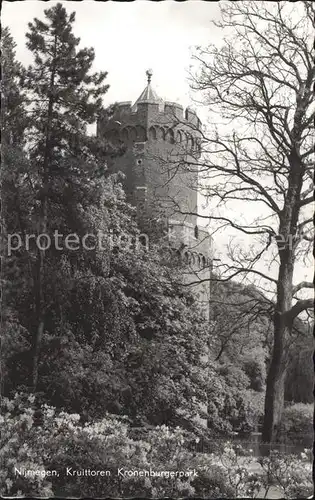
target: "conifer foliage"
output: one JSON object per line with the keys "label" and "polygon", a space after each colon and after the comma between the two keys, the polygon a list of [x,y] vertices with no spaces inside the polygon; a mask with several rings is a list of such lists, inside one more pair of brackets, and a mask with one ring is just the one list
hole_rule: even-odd
{"label": "conifer foliage", "polygon": [[19,145],[22,141],[25,124],[25,114],[24,110],[25,98],[20,90],[19,82],[22,70],[22,66],[17,62],[15,52],[15,43],[7,26],[3,30],[1,43],[2,61],[1,111],[2,129],[2,144],[6,150],[9,145]]}
{"label": "conifer foliage", "polygon": [[97,153],[93,147],[94,141],[86,135],[87,125],[95,122],[96,118],[102,109],[102,97],[109,87],[104,82],[107,72],[90,73],[95,56],[93,49],[79,49],[80,39],[75,37],[72,31],[72,26],[75,20],[75,13],[68,15],[62,4],[58,4],[45,12],[46,22],[36,19],[29,26],[29,31],[26,35],[28,49],[33,53],[34,62],[24,73],[24,86],[30,96],[31,106],[32,126],[29,132],[30,140],[36,141],[31,151],[31,159],[39,163],[46,183],[57,168],[59,173],[71,170],[78,173],[80,169],[75,164],[71,165],[71,159],[80,159],[88,161],[91,167],[93,163],[92,153]]}
{"label": "conifer foliage", "polygon": [[[75,13],[69,15],[60,3],[45,12],[46,23],[35,18],[33,23],[29,23],[29,31],[27,35],[27,46],[34,56],[34,63],[25,71],[24,86],[30,97],[31,125],[28,136],[30,144],[29,158],[35,168],[39,202],[37,215],[39,232],[45,235],[50,225],[49,200],[53,195],[56,185],[60,183],[60,175],[69,183],[69,174],[81,174],[83,169],[89,172],[97,167],[98,163],[95,154],[94,141],[87,136],[86,129],[88,123],[93,123],[102,107],[102,96],[107,90],[108,86],[103,84],[107,73],[90,74],[95,55],[93,49],[78,49],[79,41],[72,33],[72,25],[75,19]],[[41,339],[44,328],[46,306],[44,294],[45,252],[39,249],[37,257],[36,288],[37,331],[34,343],[33,379],[33,389],[36,390],[38,375],[38,362]]]}

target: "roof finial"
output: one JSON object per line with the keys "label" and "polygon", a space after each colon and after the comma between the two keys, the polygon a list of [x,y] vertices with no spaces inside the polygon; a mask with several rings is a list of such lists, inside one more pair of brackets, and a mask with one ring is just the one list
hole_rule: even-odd
{"label": "roof finial", "polygon": [[146,72],[148,84],[150,84],[152,76],[153,73],[151,69],[148,69]]}

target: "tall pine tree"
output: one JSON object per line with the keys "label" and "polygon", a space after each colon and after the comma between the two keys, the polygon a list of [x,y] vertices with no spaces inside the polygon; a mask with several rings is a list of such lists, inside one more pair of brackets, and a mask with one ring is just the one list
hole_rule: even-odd
{"label": "tall pine tree", "polygon": [[2,71],[1,94],[1,118],[2,128],[1,132],[2,154],[1,176],[3,203],[3,221],[5,220],[7,229],[15,231],[21,228],[16,216],[12,216],[12,206],[16,201],[17,192],[18,186],[21,182],[21,175],[25,166],[25,162],[23,156],[24,134],[26,123],[26,97],[20,90],[20,79],[23,69],[16,59],[15,50],[16,45],[9,30],[6,26],[3,30],[1,42],[1,61]]}
{"label": "tall pine tree", "polygon": [[[93,123],[102,109],[102,97],[109,87],[103,83],[106,77],[105,72],[91,74],[91,70],[95,55],[93,49],[78,49],[80,39],[75,37],[72,31],[72,26],[75,20],[75,13],[68,15],[63,6],[59,3],[45,12],[45,22],[35,18],[33,23],[29,23],[29,31],[26,35],[28,49],[34,54],[34,63],[25,71],[23,87],[27,91],[30,103],[29,110],[30,118],[27,138],[29,159],[31,166],[31,175],[37,201],[34,205],[32,216],[37,228],[37,234],[47,234],[52,228],[52,211],[54,204],[64,201],[66,191],[68,197],[72,195],[75,183],[91,182],[94,177],[101,172],[104,166],[106,151],[97,139],[87,136],[87,125]],[[36,324],[33,342],[33,365],[32,386],[35,393],[38,380],[38,370],[41,341],[44,331],[48,300],[45,294],[45,251],[38,248],[34,274],[35,308]]]}
{"label": "tall pine tree", "polygon": [[20,79],[23,69],[21,65],[16,59],[15,49],[16,45],[11,35],[8,27],[5,27],[2,32],[1,45],[1,60],[2,72],[1,95],[1,110],[2,132],[2,143],[3,147],[13,146],[16,147],[23,144],[24,131],[26,122],[25,117],[25,97],[20,89]]}
{"label": "tall pine tree", "polygon": [[24,347],[28,340],[22,339],[21,333],[23,329],[19,320],[17,301],[17,291],[23,289],[23,280],[21,269],[28,269],[30,262],[29,255],[25,252],[21,251],[10,256],[6,252],[8,234],[25,234],[29,203],[32,197],[28,180],[27,173],[29,166],[24,152],[25,138],[25,130],[27,122],[26,108],[27,102],[25,93],[21,92],[20,80],[23,70],[22,65],[17,61],[15,50],[16,45],[7,26],[2,30],[1,45],[1,66],[2,70],[1,93],[1,148],[2,152],[1,165],[1,205],[2,259],[1,281],[2,287],[2,302],[1,306],[2,320],[2,390],[4,385],[4,379],[7,373],[7,361]]}

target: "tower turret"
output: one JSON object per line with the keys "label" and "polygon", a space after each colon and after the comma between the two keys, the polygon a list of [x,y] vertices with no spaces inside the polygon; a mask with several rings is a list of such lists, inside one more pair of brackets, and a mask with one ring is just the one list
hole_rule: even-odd
{"label": "tower turret", "polygon": [[[180,253],[187,270],[185,281],[197,281],[209,275],[211,254],[209,233],[197,225],[198,187],[198,168],[197,163],[200,156],[201,123],[195,111],[189,108],[185,110],[180,104],[162,100],[152,87],[152,70],[147,70],[147,85],[134,103],[128,102],[117,103],[112,118],[106,122],[98,121],[98,135],[102,136],[114,143],[125,146],[125,154],[114,160],[113,171],[122,171],[125,175],[125,188],[128,201],[137,207],[140,220],[144,217],[152,221],[164,219],[168,228],[171,247]],[[208,311],[209,293],[209,282],[196,287],[196,292]]]}
{"label": "tower turret", "polygon": [[[172,217],[196,225],[196,216],[192,214],[197,212],[197,198],[198,176],[197,168],[194,164],[198,156],[200,147],[200,121],[194,112],[190,110],[185,112],[180,104],[162,100],[153,89],[151,84],[152,72],[147,70],[147,85],[133,105],[129,102],[117,103],[115,112],[111,120],[105,123],[98,122],[98,134],[109,139],[114,143],[125,144],[127,153],[120,159],[115,162],[115,169],[121,170],[126,176],[126,191],[130,202],[135,204],[137,188],[145,186],[147,190],[146,195],[147,209],[152,217],[160,216],[162,211],[166,218]],[[181,212],[191,212],[191,215],[182,215]]]}

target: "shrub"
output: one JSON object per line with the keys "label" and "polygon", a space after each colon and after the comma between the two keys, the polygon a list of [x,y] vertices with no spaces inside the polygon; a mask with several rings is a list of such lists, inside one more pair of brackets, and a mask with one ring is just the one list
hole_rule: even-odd
{"label": "shrub", "polygon": [[280,434],[286,439],[288,438],[293,441],[303,443],[306,445],[311,443],[313,439],[313,420],[314,408],[313,404],[297,403],[286,407],[284,410],[280,427]]}
{"label": "shrub", "polygon": [[250,432],[255,431],[259,422],[262,418],[264,413],[264,394],[250,389],[242,392],[242,396],[243,404],[243,413],[242,426],[240,431],[245,431]]}
{"label": "shrub", "polygon": [[15,395],[17,396],[11,401],[4,398],[1,402],[1,414],[0,418],[1,430],[1,442],[0,461],[2,465],[0,473],[1,496],[52,496],[53,492],[51,482],[44,476],[26,477],[15,475],[15,468],[19,469],[45,471],[45,465],[40,449],[34,438],[34,411],[31,407],[33,400],[32,396]]}
{"label": "shrub", "polygon": [[[118,469],[128,470],[179,471],[191,471],[198,466],[198,460],[192,461],[194,454],[188,451],[184,441],[188,441],[187,432],[180,428],[172,429],[162,426],[151,429],[139,441],[130,437],[128,421],[126,417],[118,417],[106,414],[103,419],[92,423],[81,424],[79,415],[56,411],[55,408],[44,405],[35,410],[33,397],[17,395],[13,401],[3,398],[1,420],[4,428],[0,458],[4,465],[1,477],[2,496],[11,496],[15,494],[33,496],[68,496],[97,497],[101,496],[122,497],[178,497],[199,495],[193,483],[194,476],[184,477],[122,477],[117,474]],[[56,470],[59,476],[46,478],[38,477],[32,478],[16,476],[14,467],[23,470]],[[77,470],[89,469],[110,471],[112,476],[66,476],[67,467]],[[214,481],[215,487],[225,491],[224,480],[218,476]]]}
{"label": "shrub", "polygon": [[235,366],[231,363],[225,363],[218,366],[217,371],[219,375],[223,377],[228,387],[239,390],[240,391],[249,388],[250,384],[250,380],[246,373],[239,367]]}
{"label": "shrub", "polygon": [[208,390],[208,422],[209,428],[214,432],[228,433],[234,431],[245,433],[254,431],[263,413],[264,403],[264,398],[263,393],[259,393],[250,389],[246,389],[246,384],[242,389],[228,385],[223,377],[218,376],[216,380],[213,380]]}
{"label": "shrub", "polygon": [[298,457],[295,455],[285,455],[275,451],[271,452],[270,456],[265,458],[261,458],[258,460],[262,467],[264,474],[262,477],[262,483],[267,494],[271,485],[275,485],[282,490],[284,498],[294,499],[297,498],[306,498],[313,493],[312,476],[312,471],[311,454],[310,450],[306,450]]}
{"label": "shrub", "polygon": [[[227,498],[254,497],[263,484],[267,485],[270,477],[283,482],[282,486],[287,495],[299,492],[308,493],[311,484],[309,457],[294,458],[293,464],[285,469],[286,474],[281,476],[283,459],[277,455],[266,459],[262,463],[267,472],[260,477],[250,471],[249,465],[254,461],[253,457],[245,457],[241,450],[228,443],[214,453],[198,453],[189,450],[193,435],[180,428],[171,429],[163,425],[149,429],[145,435],[132,438],[127,418],[107,414],[99,421],[81,424],[79,415],[59,412],[45,404],[35,410],[35,400],[30,396],[17,395],[13,400],[3,399],[1,421],[3,428],[0,458],[4,466],[0,475],[2,496],[10,496],[105,497],[168,497],[175,498],[190,497]],[[28,477],[18,476],[13,472],[14,468],[46,471],[55,469],[60,476],[48,477],[42,476]],[[66,475],[67,467],[77,470],[110,470],[111,476]],[[117,473],[118,469],[134,471],[165,471],[166,475],[133,476],[128,474],[122,477]],[[198,474],[187,477],[170,476],[172,471],[194,471]]]}
{"label": "shrub", "polygon": [[243,356],[242,363],[245,374],[249,377],[250,383],[250,389],[255,391],[262,392],[264,389],[266,378],[266,367],[264,359],[265,359],[265,351],[261,348],[257,348],[251,352]]}

